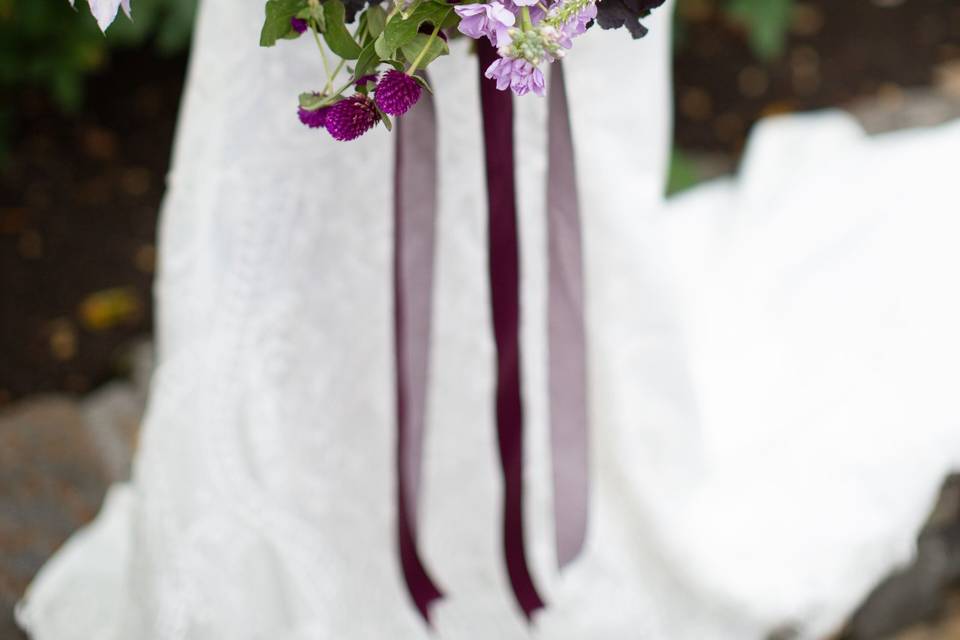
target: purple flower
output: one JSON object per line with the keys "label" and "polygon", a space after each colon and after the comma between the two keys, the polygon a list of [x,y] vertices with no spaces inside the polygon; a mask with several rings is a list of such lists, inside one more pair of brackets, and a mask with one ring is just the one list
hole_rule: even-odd
{"label": "purple flower", "polygon": [[515,95],[521,96],[531,92],[542,97],[545,93],[545,79],[540,69],[528,61],[517,58],[499,58],[488,67],[485,73],[486,78],[496,80],[498,90],[511,89]]}
{"label": "purple flower", "polygon": [[596,2],[590,2],[579,12],[560,27],[560,42],[563,47],[568,49],[572,47],[572,39],[583,34],[587,29],[587,25],[597,17],[598,8]]}
{"label": "purple flower", "polygon": [[299,106],[298,113],[300,121],[305,125],[311,128],[324,128],[326,123],[327,116],[330,106],[326,106],[313,110],[309,110]]}
{"label": "purple flower", "polygon": [[506,32],[516,23],[516,16],[500,2],[495,0],[490,3],[467,4],[455,7],[455,11],[461,18],[458,29],[462,33],[474,39],[486,36],[494,47],[500,46],[510,39]]}
{"label": "purple flower", "polygon": [[[501,0],[507,10],[511,11],[515,16],[519,16],[522,10],[522,7],[526,6],[530,13],[532,23],[536,24],[544,17],[546,12],[541,7],[542,3],[541,0],[534,2],[516,2],[513,0]],[[551,4],[548,0],[546,4]]]}
{"label": "purple flower", "polygon": [[290,18],[291,26],[296,33],[301,34],[305,33],[308,28],[308,22],[305,20],[294,16]]}
{"label": "purple flower", "polygon": [[346,141],[358,138],[376,125],[381,120],[373,102],[369,97],[359,94],[355,94],[336,103],[327,109],[325,121],[325,126],[330,135],[337,140]]}
{"label": "purple flower", "polygon": [[375,90],[375,102],[382,112],[395,116],[401,116],[414,106],[421,97],[422,87],[414,78],[402,72],[395,70],[390,70],[385,74]]}

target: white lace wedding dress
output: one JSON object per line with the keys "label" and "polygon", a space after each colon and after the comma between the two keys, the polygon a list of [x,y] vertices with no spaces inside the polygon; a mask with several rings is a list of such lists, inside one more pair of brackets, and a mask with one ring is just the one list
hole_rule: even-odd
{"label": "white lace wedding dress", "polygon": [[511,598],[500,554],[500,490],[492,409],[493,353],[485,273],[485,204],[476,73],[462,41],[433,69],[439,117],[441,184],[433,358],[420,530],[425,563],[448,595],[435,609],[433,636],[410,605],[395,557],[391,289],[390,140],[382,130],[351,144],[336,144],[298,124],[290,100],[318,82],[316,55],[307,40],[258,49],[263,0],[204,0],[163,219],[158,329],[159,364],[132,483],[112,489],[100,518],[69,541],[37,576],[17,614],[35,640],[393,640],[439,638],[446,640],[750,640],[787,624],[811,640],[836,628],[873,583],[912,554],[913,540],[945,473],[960,461],[960,256],[955,164],[960,125],[868,139],[842,114],[793,117],[767,122],[754,135],[742,174],[667,203],[662,197],[669,131],[669,9],[656,12],[645,41],[594,29],[578,43],[567,67],[585,230],[592,426],[591,510],[586,552],[561,575],[554,567],[546,406],[545,100],[517,99],[527,434],[527,532],[532,568],[549,606],[527,626]]}

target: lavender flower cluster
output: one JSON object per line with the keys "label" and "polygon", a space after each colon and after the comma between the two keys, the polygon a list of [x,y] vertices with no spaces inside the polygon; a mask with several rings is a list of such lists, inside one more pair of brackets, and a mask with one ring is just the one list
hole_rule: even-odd
{"label": "lavender flower cluster", "polygon": [[487,68],[484,76],[496,81],[498,90],[511,89],[515,95],[524,95],[531,92],[541,96],[545,94],[545,80],[541,67],[562,58],[567,50],[572,47],[574,38],[584,33],[597,15],[597,0],[557,0],[548,8],[539,0],[494,0],[488,3],[459,6],[454,9],[460,17],[459,32],[475,39],[486,37],[497,50],[500,57]]}

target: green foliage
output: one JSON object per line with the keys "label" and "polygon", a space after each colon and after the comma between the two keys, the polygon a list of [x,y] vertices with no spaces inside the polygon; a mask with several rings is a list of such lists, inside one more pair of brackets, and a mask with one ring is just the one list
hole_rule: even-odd
{"label": "green foliage", "polygon": [[790,22],[793,0],[729,0],[727,10],[732,17],[746,25],[749,33],[749,41],[754,52],[759,58],[767,60],[779,57],[783,52]]}
{"label": "green foliage", "polygon": [[679,0],[679,7],[675,17],[674,28],[674,45],[681,46],[686,41],[688,28],[687,20],[694,15],[719,15],[725,22],[741,26],[745,29],[749,44],[755,56],[762,61],[767,61],[777,58],[784,52],[793,8],[794,0]]}
{"label": "green foliage", "polygon": [[441,25],[454,14],[450,6],[440,2],[421,2],[409,15],[398,14],[388,21],[380,38],[383,44],[378,46],[377,50],[386,57],[392,57],[398,49],[411,43],[416,39],[419,29],[423,23],[427,22],[434,25]]}
{"label": "green foliage", "polygon": [[265,21],[261,32],[260,45],[266,47],[273,46],[279,39],[293,39],[298,35],[292,27],[291,19],[299,15],[304,9],[308,9],[307,0],[268,0],[265,6]]}
{"label": "green foliage", "polygon": [[667,195],[673,195],[682,192],[698,184],[701,180],[700,174],[696,166],[693,162],[681,149],[674,147],[671,154],[668,173]]}
{"label": "green foliage", "polygon": [[324,12],[325,28],[323,32],[325,40],[333,53],[346,60],[356,60],[362,51],[361,47],[350,33],[345,24],[346,15],[343,3],[339,0],[326,0],[323,6]]}
{"label": "green foliage", "polygon": [[447,55],[449,51],[447,42],[440,38],[431,38],[428,34],[417,33],[411,41],[401,46],[400,49],[403,58],[411,61],[419,59],[419,67],[423,68],[427,66],[437,58],[443,55]]}
{"label": "green foliage", "polygon": [[85,77],[105,64],[113,49],[137,46],[150,42],[163,54],[172,54],[188,46],[197,0],[135,0],[133,22],[121,16],[109,30],[107,38],[100,32],[83,0],[77,0],[77,10],[72,9],[66,0],[0,0],[0,90],[9,93],[25,86],[39,87],[47,91],[65,111],[78,109],[82,102]]}
{"label": "green foliage", "polygon": [[[303,109],[316,110],[333,104],[344,97],[344,93],[356,85],[355,92],[366,95],[371,89],[364,84],[356,84],[364,76],[377,72],[382,65],[413,75],[438,57],[449,53],[448,44],[439,35],[440,28],[456,26],[457,18],[452,6],[444,0],[414,0],[403,9],[397,5],[392,5],[389,14],[381,4],[367,4],[366,0],[267,0],[260,45],[268,47],[278,44],[278,40],[299,37],[289,22],[294,17],[305,19],[317,42],[328,78],[322,92],[300,94],[300,105]],[[389,130],[392,123],[385,113],[379,113],[380,119]],[[340,85],[339,74],[346,67],[348,80]],[[416,81],[425,87],[425,81],[417,77]],[[331,63],[329,54],[334,55],[335,63]]]}

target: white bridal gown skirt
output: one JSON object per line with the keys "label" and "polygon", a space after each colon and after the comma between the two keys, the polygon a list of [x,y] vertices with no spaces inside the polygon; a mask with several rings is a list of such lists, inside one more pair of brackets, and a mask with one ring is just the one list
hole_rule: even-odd
{"label": "white bridal gown skirt", "polygon": [[773,628],[790,626],[811,640],[835,628],[877,580],[912,554],[912,541],[944,476],[960,459],[960,264],[956,166],[960,126],[866,139],[844,115],[790,117],[760,125],[738,180],[712,184],[666,204],[661,197],[669,139],[669,10],[655,13],[647,40],[594,30],[577,43],[567,67],[584,221],[590,353],[592,499],[587,547],[575,564],[558,574],[553,558],[546,388],[545,100],[516,100],[523,280],[523,375],[527,422],[527,541],[536,580],[550,606],[527,625],[512,600],[500,554],[500,484],[492,410],[493,360],[485,259],[485,204],[476,70],[463,41],[432,69],[439,114],[440,206],[434,337],[420,530],[424,562],[448,595],[435,609],[432,635],[409,602],[396,558],[391,288],[391,140],[381,129],[352,144],[338,144],[296,122],[295,96],[319,83],[318,61],[308,40],[257,48],[263,0],[204,0],[162,224],[157,371],[133,481],[110,491],[102,516],[70,540],[39,574],[17,611],[35,640],[516,640],[759,640]]}

